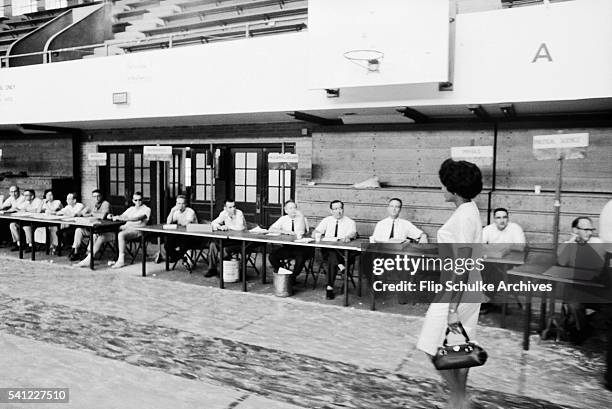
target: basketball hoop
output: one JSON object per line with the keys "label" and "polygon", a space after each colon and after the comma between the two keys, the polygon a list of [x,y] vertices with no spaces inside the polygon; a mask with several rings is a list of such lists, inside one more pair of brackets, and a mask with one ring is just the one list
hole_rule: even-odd
{"label": "basketball hoop", "polygon": [[370,73],[379,72],[381,62],[384,57],[384,53],[376,50],[367,50],[363,49],[361,50],[352,50],[348,51],[343,54],[344,58],[357,65],[361,67],[366,69]]}

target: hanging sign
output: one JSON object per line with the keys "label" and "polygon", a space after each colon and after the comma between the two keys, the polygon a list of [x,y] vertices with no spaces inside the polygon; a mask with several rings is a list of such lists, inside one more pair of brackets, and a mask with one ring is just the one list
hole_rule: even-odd
{"label": "hanging sign", "polygon": [[473,163],[480,167],[491,167],[493,160],[493,146],[466,146],[462,147],[451,147],[451,158],[454,160],[462,160]]}
{"label": "hanging sign", "polygon": [[533,153],[537,160],[562,159],[580,159],[586,157],[586,149],[589,144],[589,133],[574,133],[572,134],[533,135]]}
{"label": "hanging sign", "polygon": [[89,153],[87,159],[88,157],[88,161],[91,165],[98,166],[106,166],[107,164],[107,154],[103,152],[99,153]]}
{"label": "hanging sign", "polygon": [[144,146],[143,150],[143,154],[144,158],[150,161],[159,161],[172,162],[172,146]]}
{"label": "hanging sign", "polygon": [[298,166],[298,154],[286,153],[268,153],[268,164],[270,169],[275,169],[296,170]]}

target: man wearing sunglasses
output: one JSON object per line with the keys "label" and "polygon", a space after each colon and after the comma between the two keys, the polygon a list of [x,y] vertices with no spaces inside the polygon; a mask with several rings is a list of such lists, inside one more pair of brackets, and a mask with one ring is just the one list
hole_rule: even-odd
{"label": "man wearing sunglasses", "polygon": [[[130,207],[121,216],[113,216],[112,220],[116,221],[118,220],[127,222],[120,227],[120,231],[118,235],[118,247],[119,253],[118,258],[112,267],[115,268],[122,268],[125,264],[125,254],[128,241],[140,237],[140,232],[134,229],[137,227],[141,227],[146,225],[151,215],[151,209],[147,206],[143,204],[143,196],[141,192],[137,192],[133,194],[133,199],[134,206]],[[142,254],[144,258],[146,255]]]}

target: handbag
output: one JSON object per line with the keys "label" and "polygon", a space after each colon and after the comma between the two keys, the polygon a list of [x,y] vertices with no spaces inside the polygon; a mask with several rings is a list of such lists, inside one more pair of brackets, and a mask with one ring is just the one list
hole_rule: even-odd
{"label": "handbag", "polygon": [[462,344],[454,345],[449,346],[447,338],[450,332],[450,328],[447,328],[443,345],[439,347],[437,352],[433,359],[434,366],[438,370],[456,369],[461,368],[466,368],[484,365],[488,357],[487,352],[479,345],[475,342],[470,340],[462,324],[459,321],[459,327],[465,339],[466,343]]}

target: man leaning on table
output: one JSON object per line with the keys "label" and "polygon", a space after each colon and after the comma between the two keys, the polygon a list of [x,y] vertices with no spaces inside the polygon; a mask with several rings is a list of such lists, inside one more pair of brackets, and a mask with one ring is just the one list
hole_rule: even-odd
{"label": "man leaning on table", "polygon": [[[212,221],[212,230],[226,231],[230,230],[235,231],[242,231],[246,230],[246,223],[242,211],[236,208],[234,199],[227,198],[225,201],[224,209],[215,220]],[[205,277],[211,277],[218,274],[217,267],[218,263],[222,260],[219,260],[219,250],[215,241],[211,241],[209,248],[209,266],[208,270],[205,274]],[[241,245],[234,240],[230,240],[224,248],[223,258],[227,257],[231,254],[240,251]]]}
{"label": "man leaning on table", "polygon": [[[174,235],[169,235],[166,240],[167,254],[169,261],[173,262],[181,258],[183,264],[188,271],[192,270],[193,266],[190,258],[185,257],[189,248],[194,248],[199,245],[199,239],[191,237],[178,237]],[[197,223],[197,217],[195,211],[191,208],[187,206],[187,199],[185,195],[178,195],[176,199],[176,205],[171,209],[165,224],[175,224],[179,226],[186,226],[192,223]]]}
{"label": "man leaning on table", "polygon": [[398,198],[393,198],[389,200],[387,209],[388,217],[378,222],[370,239],[371,242],[376,242],[381,243],[398,240],[405,240],[409,239],[414,242],[421,243],[427,243],[427,235],[407,220],[399,217],[402,209],[402,201]]}
{"label": "man leaning on table", "polygon": [[[82,210],[82,215],[100,220],[104,220],[111,211],[111,205],[104,197],[104,193],[98,189],[92,190],[92,196],[93,200],[90,205]],[[75,261],[82,257],[82,253],[80,249],[87,239],[91,239],[90,236],[89,230],[84,228],[76,228],[75,231],[71,251],[68,257],[70,261]],[[102,234],[94,234],[94,248],[93,246],[94,256],[102,247],[103,243],[112,241],[114,237],[114,233],[106,233]],[[89,265],[89,259],[86,255],[86,260],[84,260],[83,265],[85,266]]]}
{"label": "man leaning on table", "polygon": [[[483,243],[493,245],[489,252],[494,252],[501,256],[510,250],[523,252],[526,246],[526,238],[523,230],[519,224],[509,221],[509,211],[505,208],[500,207],[493,211],[493,223],[483,228]],[[482,274],[484,283],[487,284],[493,284],[496,289],[498,286],[499,282],[505,278],[508,266],[504,264],[499,264],[487,263]],[[481,305],[481,314],[486,314],[500,307],[490,302],[486,302]],[[497,291],[486,292],[486,296],[491,299],[494,297]]]}
{"label": "man leaning on table", "polygon": [[[349,242],[357,237],[356,223],[351,219],[344,215],[344,203],[339,200],[333,200],[329,205],[331,215],[323,219],[316,228],[312,235],[321,234],[325,239],[330,241]],[[327,276],[326,299],[333,300],[335,296],[333,286],[338,271],[346,268],[343,263],[350,264],[353,257],[349,256],[349,260],[344,260],[343,256],[338,250],[330,250],[324,249],[322,252],[324,257],[327,257],[329,265]]]}
{"label": "man leaning on table", "polygon": [[[277,233],[294,236],[299,238],[308,232],[309,229],[307,220],[301,212],[297,208],[295,201],[290,199],[285,202],[284,206],[285,214],[269,227],[269,231],[273,233]],[[299,275],[304,266],[306,261],[312,254],[312,248],[299,246],[284,245],[269,255],[269,261],[277,273],[284,260],[295,259],[295,265],[293,271],[293,278]]]}
{"label": "man leaning on table", "polygon": [[[29,189],[24,191],[24,200],[16,205],[14,209],[18,211],[30,213],[40,213],[42,202],[39,198],[36,198],[34,190]],[[18,250],[20,241],[19,229],[17,223],[10,223],[10,228],[14,244],[13,250]],[[26,252],[32,251],[33,243],[33,233],[31,227],[27,225],[23,225],[22,228],[25,234],[26,241],[28,245]]]}

